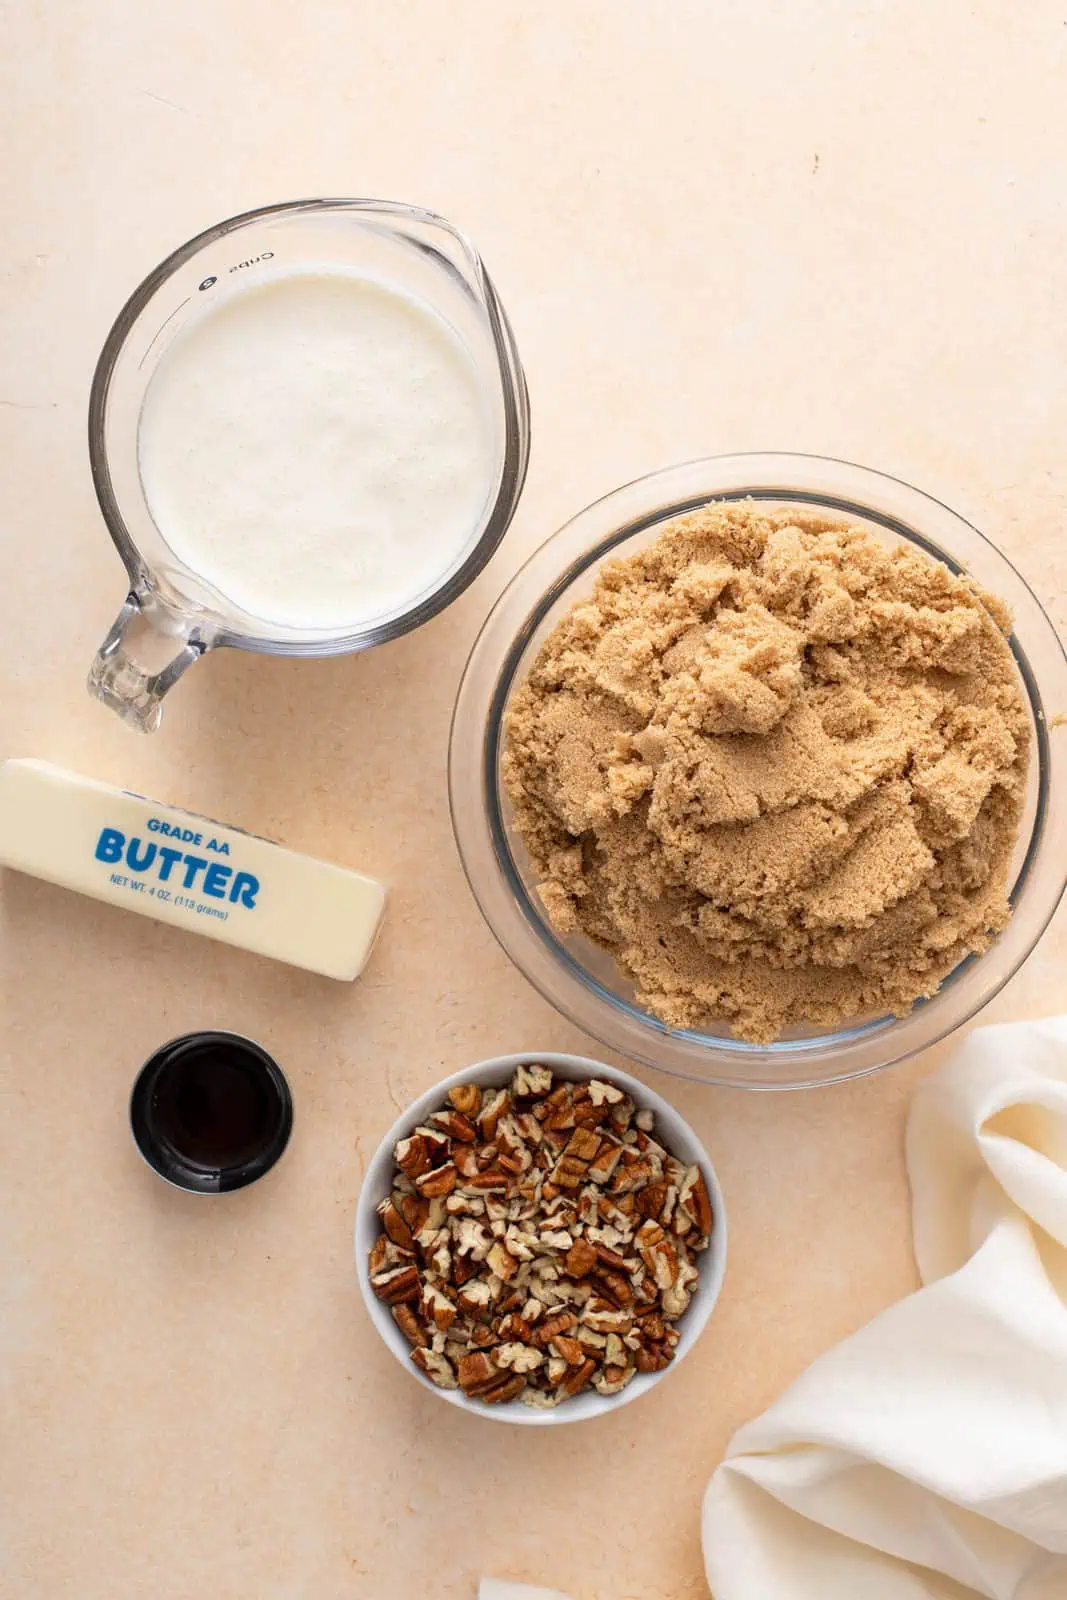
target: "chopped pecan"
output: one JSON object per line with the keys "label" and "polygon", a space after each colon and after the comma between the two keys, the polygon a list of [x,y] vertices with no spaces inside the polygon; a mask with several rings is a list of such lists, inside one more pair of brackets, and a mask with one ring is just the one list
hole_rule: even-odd
{"label": "chopped pecan", "polygon": [[625,1147],[606,1134],[602,1138],[598,1153],[589,1166],[588,1176],[591,1181],[599,1185],[607,1185],[615,1172]]}
{"label": "chopped pecan", "polygon": [[454,1109],[466,1118],[477,1118],[482,1106],[483,1095],[481,1087],[473,1082],[454,1086],[449,1092],[448,1098]]}
{"label": "chopped pecan", "polygon": [[564,1156],[587,1164],[592,1161],[599,1152],[601,1140],[599,1134],[589,1128],[576,1127],[564,1149]]}
{"label": "chopped pecan", "polygon": [[394,1193],[393,1198],[398,1209],[414,1235],[424,1227],[429,1217],[429,1202],[416,1193],[408,1194]]}
{"label": "chopped pecan", "polygon": [[547,1346],[552,1340],[561,1334],[568,1335],[577,1325],[577,1317],[569,1311],[565,1311],[551,1315],[539,1324],[534,1334],[534,1342],[543,1347]]}
{"label": "chopped pecan", "polygon": [[431,1164],[429,1142],[424,1136],[417,1134],[398,1142],[394,1150],[394,1159],[397,1166],[404,1175],[412,1180],[429,1170]]}
{"label": "chopped pecan", "polygon": [[461,1255],[457,1252],[453,1252],[451,1279],[457,1289],[466,1286],[472,1279],[476,1277],[479,1270],[479,1263],[472,1257],[468,1255]]}
{"label": "chopped pecan", "polygon": [[484,1351],[476,1351],[462,1357],[458,1365],[458,1377],[460,1386],[465,1394],[472,1395],[480,1394],[500,1380],[500,1372]]}
{"label": "chopped pecan", "polygon": [[452,1140],[473,1145],[478,1137],[478,1132],[474,1124],[466,1117],[454,1109],[450,1108],[433,1114],[431,1121]]}
{"label": "chopped pecan", "polygon": [[552,1172],[552,1183],[562,1189],[570,1189],[577,1188],[585,1179],[587,1172],[587,1163],[579,1158],[564,1154],[557,1163]]}
{"label": "chopped pecan", "polygon": [[588,1090],[591,1100],[596,1104],[616,1105],[624,1101],[625,1097],[624,1092],[615,1085],[605,1080],[591,1079],[588,1085]]}
{"label": "chopped pecan", "polygon": [[608,1117],[609,1108],[604,1104],[599,1104],[587,1098],[583,1101],[576,1101],[573,1110],[573,1116],[576,1127],[588,1130],[598,1128]]}
{"label": "chopped pecan", "polygon": [[568,1250],[565,1260],[565,1269],[570,1276],[577,1279],[585,1278],[597,1264],[598,1253],[596,1248],[583,1238],[575,1241]]}
{"label": "chopped pecan", "polygon": [[594,1380],[594,1386],[599,1393],[605,1396],[610,1396],[621,1392],[634,1377],[636,1370],[635,1366],[617,1365],[605,1365]]}
{"label": "chopped pecan", "polygon": [[448,1162],[421,1174],[414,1180],[416,1187],[423,1198],[443,1198],[452,1192],[456,1186],[458,1175],[454,1162]]}
{"label": "chopped pecan", "polygon": [[595,1282],[599,1293],[617,1308],[629,1307],[633,1301],[633,1291],[627,1277],[620,1273],[605,1271],[596,1273]]}
{"label": "chopped pecan", "polygon": [[531,1063],[523,1063],[517,1068],[512,1083],[512,1092],[517,1097],[529,1097],[546,1095],[551,1091],[553,1079],[552,1070],[543,1064]]}
{"label": "chopped pecan", "polygon": [[498,1277],[507,1282],[514,1278],[519,1268],[519,1262],[508,1251],[503,1244],[497,1241],[490,1249],[486,1258],[486,1264]]}
{"label": "chopped pecan", "polygon": [[504,1374],[501,1381],[493,1387],[483,1392],[480,1397],[486,1404],[498,1404],[507,1403],[521,1396],[526,1388],[527,1380],[522,1374],[508,1375]]}
{"label": "chopped pecan", "polygon": [[637,1194],[635,1203],[638,1213],[643,1217],[650,1220],[659,1220],[668,1198],[668,1185],[662,1182],[648,1184]]}
{"label": "chopped pecan", "polygon": [[665,1327],[662,1317],[656,1312],[650,1311],[646,1313],[638,1313],[641,1334],[647,1339],[654,1342],[663,1339],[665,1332]]}
{"label": "chopped pecan", "polygon": [[456,1376],[451,1364],[446,1357],[427,1348],[415,1348],[411,1354],[411,1360],[427,1377],[439,1387],[446,1389],[454,1389],[458,1387]]}
{"label": "chopped pecan", "polygon": [[632,1194],[654,1179],[652,1160],[627,1148],[622,1154],[608,1191],[614,1196],[624,1196]]}
{"label": "chopped pecan", "polygon": [[637,1372],[660,1372],[672,1360],[679,1336],[675,1321],[686,1312],[698,1275],[693,1253],[706,1248],[714,1221],[706,1181],[699,1168],[681,1163],[654,1138],[655,1122],[612,1084],[554,1082],[550,1070],[535,1062],[519,1068],[509,1087],[482,1091],[477,1085],[461,1084],[395,1150],[397,1164],[390,1192],[379,1206],[381,1231],[369,1255],[373,1291],[391,1310],[422,1372],[433,1381],[494,1405],[521,1396],[531,1405],[551,1407],[592,1384],[602,1396],[618,1394]]}
{"label": "chopped pecan", "polygon": [[506,1193],[511,1176],[498,1165],[494,1165],[464,1180],[464,1188],[472,1192],[485,1193]]}
{"label": "chopped pecan", "polygon": [[455,1150],[453,1158],[459,1175],[465,1182],[475,1177],[480,1172],[477,1153],[471,1144],[459,1144]]}
{"label": "chopped pecan", "polygon": [[411,1344],[419,1348],[425,1348],[429,1342],[421,1322],[409,1302],[392,1306],[392,1316],[400,1330]]}
{"label": "chopped pecan", "polygon": [[651,1221],[645,1221],[636,1235],[636,1243],[642,1259],[648,1271],[653,1277],[657,1286],[662,1290],[670,1289],[678,1278],[678,1257],[674,1246],[660,1225]]}
{"label": "chopped pecan", "polygon": [[493,1359],[496,1365],[500,1368],[523,1374],[530,1373],[542,1365],[545,1358],[543,1352],[520,1341],[504,1343],[494,1352]]}
{"label": "chopped pecan", "polygon": [[532,1337],[532,1331],[528,1322],[516,1312],[511,1312],[506,1315],[499,1317],[493,1326],[497,1337],[503,1341],[516,1341],[527,1345]]}
{"label": "chopped pecan", "polygon": [[554,1354],[562,1358],[571,1366],[580,1366],[587,1358],[582,1345],[576,1338],[560,1335],[552,1340],[549,1347]]}
{"label": "chopped pecan", "polygon": [[673,1358],[673,1354],[660,1343],[645,1343],[635,1352],[635,1363],[637,1371],[643,1373],[653,1373],[665,1370]]}
{"label": "chopped pecan", "polygon": [[421,1288],[418,1270],[414,1264],[409,1264],[388,1268],[371,1276],[371,1284],[377,1297],[388,1305],[419,1301],[421,1295]]}
{"label": "chopped pecan", "polygon": [[523,1303],[525,1296],[525,1288],[505,1286],[496,1307],[498,1315],[506,1315],[518,1310]]}
{"label": "chopped pecan", "polygon": [[469,1314],[477,1314],[490,1306],[492,1298],[489,1283],[483,1280],[479,1280],[473,1283],[469,1282],[461,1287],[456,1298],[461,1309]]}
{"label": "chopped pecan", "polygon": [[491,1092],[489,1098],[485,1101],[477,1119],[477,1123],[481,1138],[487,1145],[495,1139],[500,1120],[510,1109],[510,1096],[506,1090],[501,1089]]}
{"label": "chopped pecan", "polygon": [[630,1265],[625,1257],[601,1242],[597,1242],[595,1249],[596,1258],[600,1265],[615,1273],[627,1273],[630,1269]]}
{"label": "chopped pecan", "polygon": [[698,1172],[686,1201],[686,1207],[699,1234],[704,1237],[710,1236],[713,1226],[713,1216],[709,1192],[703,1175]]}
{"label": "chopped pecan", "polygon": [[387,1236],[396,1245],[413,1253],[416,1245],[410,1228],[393,1197],[389,1196],[380,1203],[377,1209]]}
{"label": "chopped pecan", "polygon": [[571,1398],[578,1394],[591,1380],[597,1369],[597,1364],[593,1359],[588,1359],[579,1367],[574,1369],[559,1383],[559,1392],[563,1398]]}

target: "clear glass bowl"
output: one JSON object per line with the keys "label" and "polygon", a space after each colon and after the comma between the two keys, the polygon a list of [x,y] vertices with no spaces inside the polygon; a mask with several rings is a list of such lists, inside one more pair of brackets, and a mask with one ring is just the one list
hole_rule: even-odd
{"label": "clear glass bowl", "polygon": [[[449,779],[453,826],[464,869],[481,911],[504,950],[545,998],[580,1027],[626,1056],[694,1081],[751,1088],[812,1087],[869,1073],[929,1046],[965,1022],[994,996],[1027,958],[1052,917],[1067,881],[1067,738],[1049,739],[1049,717],[1067,709],[1067,661],[1056,631],[1026,582],[999,551],[951,509],[898,480],[848,463],[802,455],[754,454],[717,457],[678,466],[635,481],[589,506],[546,542],[514,577],[490,613],[470,656],[458,694],[452,726]],[[737,1040],[728,1028],[673,1031],[635,1002],[633,989],[608,954],[583,937],[562,937],[551,929],[500,778],[504,718],[513,690],[522,682],[547,635],[576,602],[588,597],[603,561],[636,552],[655,541],[664,521],[711,501],[749,498],[836,513],[890,543],[907,540],[1007,601],[1015,618],[1011,645],[1031,717],[1033,741],[1028,796],[1012,868],[1013,919],[988,952],[961,962],[934,996],[903,1017],[868,1015],[837,1031],[799,1030],[767,1046]]]}

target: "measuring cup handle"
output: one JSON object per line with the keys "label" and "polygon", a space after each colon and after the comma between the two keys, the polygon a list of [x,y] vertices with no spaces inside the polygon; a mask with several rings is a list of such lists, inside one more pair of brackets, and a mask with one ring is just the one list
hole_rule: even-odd
{"label": "measuring cup handle", "polygon": [[185,637],[178,652],[159,670],[151,672],[140,666],[129,653],[128,633],[140,623],[151,633],[156,650],[164,637],[147,616],[136,593],[131,592],[95,657],[88,676],[88,692],[116,713],[131,727],[142,733],[153,733],[160,724],[162,699],[187,669],[201,657],[209,646],[207,642],[194,637]]}

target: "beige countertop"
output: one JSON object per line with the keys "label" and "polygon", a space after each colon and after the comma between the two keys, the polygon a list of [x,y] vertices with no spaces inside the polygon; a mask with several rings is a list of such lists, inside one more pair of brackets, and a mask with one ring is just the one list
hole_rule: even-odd
{"label": "beige countertop", "polygon": [[[697,1516],[700,1493],[730,1434],[818,1353],[913,1285],[900,1131],[910,1089],[931,1059],[831,1092],[761,1098],[656,1079],[714,1152],[731,1212],[731,1264],[719,1311],[690,1361],[640,1405],[578,1429],[510,1432],[440,1405],[403,1375],[363,1315],[350,1257],[352,1210],[364,1164],[397,1108],[446,1071],[515,1047],[596,1048],[544,1005],[497,948],[467,892],[450,837],[444,775],[448,714],[467,649],[488,606],[520,559],[575,510],[625,479],[692,455],[771,447],[841,455],[897,474],[953,504],[1005,548],[1064,627],[1067,487],[1067,12],[1049,0],[840,0],[583,0],[253,4],[248,0],[70,0],[12,8],[5,63],[0,442],[3,469],[0,755],[31,754],[221,817],[379,876],[393,888],[387,929],[366,976],[354,988],[316,979],[9,875],[0,886],[2,1510],[5,1595],[20,1600],[306,1600],[472,1600],[479,1572],[552,1582],[584,1600],[692,1600],[703,1594]],[[221,652],[176,689],[157,737],[140,740],[86,698],[83,675],[123,593],[122,572],[94,504],[83,441],[88,378],[111,319],[132,285],[173,246],[237,209],[312,193],[395,196],[439,209],[473,234],[511,313],[528,372],[535,428],[529,485],[506,545],[462,601],[420,632],[363,658],[296,664]],[[277,1053],[295,1091],[296,1129],[286,1161],[261,1186],[216,1202],[163,1186],[133,1153],[125,1113],[135,1069],[163,1038],[205,1024],[251,1032]],[[1042,1015],[1061,1008],[1067,925],[1061,917],[987,1017]]]}

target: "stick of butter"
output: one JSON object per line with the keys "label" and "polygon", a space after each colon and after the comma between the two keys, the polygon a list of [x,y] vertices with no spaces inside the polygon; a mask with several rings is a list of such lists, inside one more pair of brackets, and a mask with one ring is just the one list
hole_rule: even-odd
{"label": "stick of butter", "polygon": [[353,980],[365,966],[380,927],[384,909],[385,888],[362,874],[298,854],[242,831],[33,760],[7,760],[0,768],[0,863],[98,899],[339,980]]}

